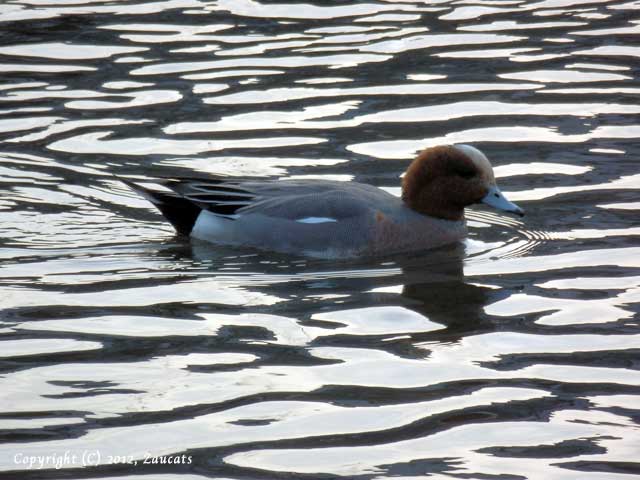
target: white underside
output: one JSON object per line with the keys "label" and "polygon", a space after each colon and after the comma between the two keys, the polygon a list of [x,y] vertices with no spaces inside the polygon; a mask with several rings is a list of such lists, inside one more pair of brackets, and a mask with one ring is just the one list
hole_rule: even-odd
{"label": "white underside", "polygon": [[225,243],[231,240],[232,223],[234,220],[225,218],[203,210],[198,217],[191,232],[191,236],[198,239],[211,241],[213,240]]}

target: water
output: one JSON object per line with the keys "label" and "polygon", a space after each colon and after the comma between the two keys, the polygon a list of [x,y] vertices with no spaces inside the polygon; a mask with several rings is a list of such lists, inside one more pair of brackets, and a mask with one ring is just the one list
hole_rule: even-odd
{"label": "water", "polygon": [[[0,4],[0,305],[0,436],[0,479],[110,478],[197,479],[463,478],[480,479],[640,479],[640,396],[638,303],[640,299],[638,79],[640,3],[622,0],[332,2],[312,4],[240,0],[101,1],[97,0],[19,0]],[[492,158],[502,190],[529,213],[522,221],[479,208],[469,209],[469,240],[425,255],[354,262],[331,262],[183,242],[156,212],[114,177],[223,174],[271,177],[318,177],[365,182],[398,192],[399,177],[417,148],[448,142],[473,143]]]}

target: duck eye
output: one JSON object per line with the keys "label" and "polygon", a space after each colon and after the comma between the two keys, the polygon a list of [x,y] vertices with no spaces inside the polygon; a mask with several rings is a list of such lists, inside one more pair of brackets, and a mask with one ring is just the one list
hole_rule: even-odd
{"label": "duck eye", "polygon": [[469,169],[465,169],[463,170],[459,170],[455,173],[459,176],[465,179],[470,179],[474,177],[476,172],[473,170]]}

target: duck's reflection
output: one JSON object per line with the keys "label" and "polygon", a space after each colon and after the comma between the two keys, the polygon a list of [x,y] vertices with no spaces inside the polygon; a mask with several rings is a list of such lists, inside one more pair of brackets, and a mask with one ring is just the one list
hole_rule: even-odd
{"label": "duck's reflection", "polygon": [[[464,244],[457,244],[409,257],[405,256],[359,263],[333,263],[254,252],[242,255],[235,251],[204,243],[195,242],[190,245],[192,258],[207,266],[218,275],[235,278],[241,288],[278,297],[283,301],[269,307],[270,313],[296,319],[300,325],[326,328],[327,334],[314,338],[313,344],[347,345],[357,340],[358,345],[375,344],[388,350],[421,342],[454,342],[462,337],[496,329],[492,318],[484,313],[485,306],[509,296],[510,290],[488,285],[474,284],[464,277],[464,260],[467,256]],[[387,331],[380,332],[380,314],[377,315],[376,327],[367,332],[367,318],[358,318],[357,336],[347,331],[341,312],[353,312],[347,317],[352,318],[360,313],[365,317],[377,309],[390,317],[383,320]],[[429,327],[422,331],[416,330],[414,324],[407,333],[403,315],[396,315],[404,311],[415,312],[424,318]],[[443,328],[434,328],[434,322]]]}

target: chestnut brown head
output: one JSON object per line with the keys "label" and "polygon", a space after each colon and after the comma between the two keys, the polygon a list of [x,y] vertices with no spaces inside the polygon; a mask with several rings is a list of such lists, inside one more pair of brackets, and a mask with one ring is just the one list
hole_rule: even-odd
{"label": "chestnut brown head", "polygon": [[499,209],[523,215],[524,211],[504,198],[496,184],[491,164],[484,154],[475,148],[467,145],[446,145],[428,148],[422,151],[407,169],[402,182],[402,198],[407,206],[420,213],[438,218],[450,220],[461,220],[464,216],[464,207],[482,202]]}

